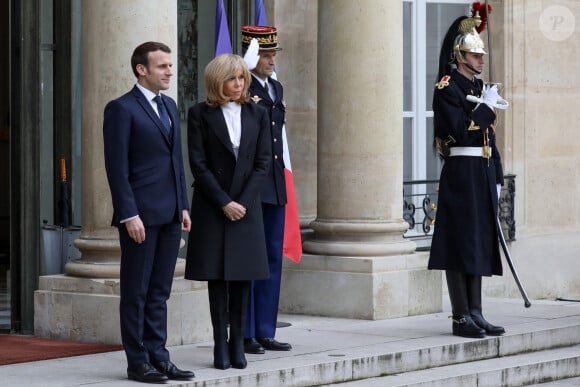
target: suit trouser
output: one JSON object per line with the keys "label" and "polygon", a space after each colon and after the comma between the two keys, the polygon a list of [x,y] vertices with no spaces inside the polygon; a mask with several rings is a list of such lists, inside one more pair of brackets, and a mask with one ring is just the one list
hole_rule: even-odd
{"label": "suit trouser", "polygon": [[171,289],[181,237],[181,223],[175,222],[167,225],[145,227],[146,236],[145,241],[140,244],[133,241],[129,236],[124,224],[119,226],[119,232],[121,249],[120,282],[120,314],[121,336],[129,366],[154,361],[164,361],[169,360],[169,353],[165,347],[167,338],[167,306],[166,302],[170,295]]}
{"label": "suit trouser", "polygon": [[247,321],[244,334],[245,338],[273,338],[275,335],[278,312],[283,258],[282,254],[284,234],[285,210],[285,206],[274,205],[263,203],[262,205],[270,278],[263,280],[258,280],[252,281],[249,298],[248,305]]}

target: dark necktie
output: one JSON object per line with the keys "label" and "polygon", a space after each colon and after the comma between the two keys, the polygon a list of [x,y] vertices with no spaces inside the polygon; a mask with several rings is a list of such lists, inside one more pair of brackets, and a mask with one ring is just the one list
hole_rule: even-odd
{"label": "dark necktie", "polygon": [[165,106],[162,100],[161,96],[158,95],[153,98],[157,105],[157,109],[159,114],[159,117],[165,128],[168,134],[171,132],[171,123]]}

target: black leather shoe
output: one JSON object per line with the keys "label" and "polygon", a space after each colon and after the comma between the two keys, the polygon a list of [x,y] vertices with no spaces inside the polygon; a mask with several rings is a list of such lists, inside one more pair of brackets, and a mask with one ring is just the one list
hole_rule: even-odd
{"label": "black leather shoe", "polygon": [[244,339],[244,352],[250,354],[264,354],[265,352],[265,348],[254,338],[250,338],[252,339]]}
{"label": "black leather shoe", "polygon": [[182,370],[178,368],[170,361],[163,361],[161,362],[152,362],[153,365],[159,372],[163,374],[168,378],[172,380],[187,380],[195,377],[194,372],[186,370]]}
{"label": "black leather shoe", "polygon": [[289,351],[293,348],[292,347],[289,343],[283,343],[279,342],[273,338],[256,338],[257,342],[263,347],[267,350],[278,351]]}
{"label": "black leather shoe", "polygon": [[476,325],[469,314],[464,316],[452,316],[453,321],[452,328],[453,335],[470,338],[481,338],[485,337],[485,330]]}
{"label": "black leather shoe", "polygon": [[476,325],[485,330],[485,333],[490,336],[500,336],[505,333],[505,329],[500,326],[496,326],[489,323],[485,320],[481,314],[471,313],[472,319]]}
{"label": "black leather shoe", "polygon": [[162,383],[168,380],[168,377],[154,368],[151,364],[147,363],[144,363],[128,367],[127,370],[128,379],[133,380],[144,383]]}

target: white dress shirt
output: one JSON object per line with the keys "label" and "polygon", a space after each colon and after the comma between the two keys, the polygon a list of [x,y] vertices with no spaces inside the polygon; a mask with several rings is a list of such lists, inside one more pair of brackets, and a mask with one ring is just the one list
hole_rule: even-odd
{"label": "white dress shirt", "polygon": [[232,146],[236,159],[237,159],[241,136],[241,105],[236,102],[229,102],[225,104],[220,106],[221,109],[226,122],[227,127]]}

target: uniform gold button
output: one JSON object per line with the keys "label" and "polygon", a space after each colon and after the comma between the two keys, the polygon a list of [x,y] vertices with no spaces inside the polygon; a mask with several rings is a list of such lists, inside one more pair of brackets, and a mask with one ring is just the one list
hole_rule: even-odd
{"label": "uniform gold button", "polygon": [[277,142],[277,139],[275,138],[272,140],[275,142]]}
{"label": "uniform gold button", "polygon": [[276,155],[274,155],[274,159],[277,159],[279,157]]}
{"label": "uniform gold button", "polygon": [[273,120],[272,125],[272,126],[276,126],[274,125],[276,124]]}

